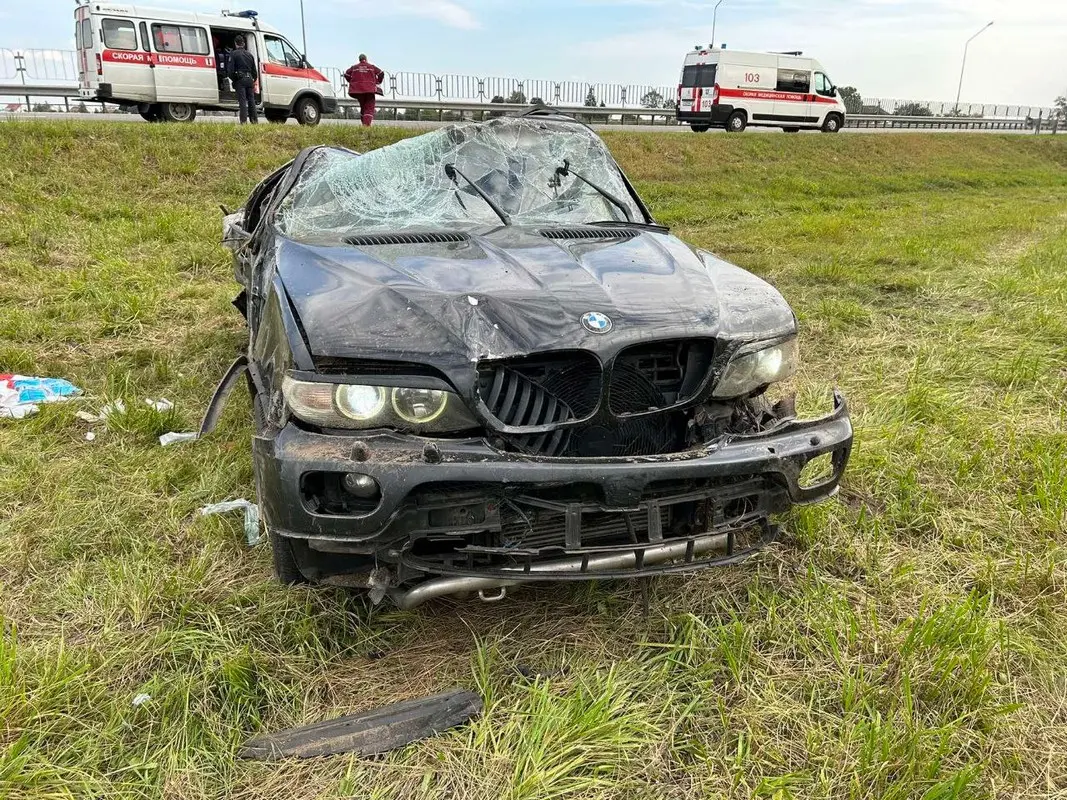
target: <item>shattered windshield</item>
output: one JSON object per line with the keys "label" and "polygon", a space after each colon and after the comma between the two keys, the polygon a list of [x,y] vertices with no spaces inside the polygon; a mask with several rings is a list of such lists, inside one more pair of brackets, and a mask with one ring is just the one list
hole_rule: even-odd
{"label": "shattered windshield", "polygon": [[326,147],[312,153],[278,211],[277,224],[282,233],[299,241],[336,242],[352,234],[417,229],[470,228],[503,224],[501,213],[513,225],[577,224],[606,221],[644,220],[606,146],[592,131],[580,125],[525,118],[502,118],[483,123],[465,123],[425,134],[359,155]]}

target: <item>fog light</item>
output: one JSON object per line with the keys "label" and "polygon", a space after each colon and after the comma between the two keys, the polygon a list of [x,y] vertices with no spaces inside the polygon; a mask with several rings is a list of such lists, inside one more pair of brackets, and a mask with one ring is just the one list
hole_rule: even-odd
{"label": "fog light", "polygon": [[347,492],[357,497],[367,499],[373,498],[378,496],[380,492],[379,486],[375,479],[368,475],[357,473],[345,473],[342,479],[342,485]]}
{"label": "fog light", "polygon": [[833,456],[830,452],[809,460],[802,469],[798,478],[798,485],[803,489],[809,489],[824,484],[832,478],[834,473]]}

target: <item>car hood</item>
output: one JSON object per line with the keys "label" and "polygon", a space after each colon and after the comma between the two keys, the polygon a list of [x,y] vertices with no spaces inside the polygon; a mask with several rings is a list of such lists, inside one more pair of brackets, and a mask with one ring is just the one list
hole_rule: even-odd
{"label": "car hood", "polygon": [[[375,359],[430,364],[446,370],[474,361],[565,349],[613,350],[646,340],[709,337],[742,340],[779,336],[794,331],[795,319],[783,297],[765,281],[706,252],[695,250],[670,234],[629,229],[610,239],[548,239],[537,229],[506,227],[453,242],[323,246],[300,243],[278,236],[277,268],[314,357]],[[583,328],[582,317],[588,312],[599,312],[611,318],[611,329],[600,334]]]}

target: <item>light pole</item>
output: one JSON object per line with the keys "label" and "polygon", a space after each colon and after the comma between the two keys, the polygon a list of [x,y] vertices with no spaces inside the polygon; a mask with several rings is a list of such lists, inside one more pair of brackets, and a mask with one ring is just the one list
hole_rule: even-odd
{"label": "light pole", "polygon": [[306,61],[307,51],[306,31],[304,15],[304,5],[303,0],[300,0],[300,8],[301,22],[303,46],[303,56]]}
{"label": "light pole", "polygon": [[960,95],[962,90],[962,84],[966,62],[967,50],[971,41],[995,23],[991,21],[968,39],[965,45],[958,89],[954,112],[957,116],[959,112]]}
{"label": "light pole", "polygon": [[725,0],[718,0],[714,6],[713,15],[713,23],[711,47],[713,50],[716,46],[716,37],[715,33],[716,29],[716,22],[717,10],[719,6]]}

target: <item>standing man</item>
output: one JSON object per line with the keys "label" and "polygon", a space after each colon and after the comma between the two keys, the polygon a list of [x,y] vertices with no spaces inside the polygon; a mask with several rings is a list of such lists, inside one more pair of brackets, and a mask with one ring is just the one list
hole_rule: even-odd
{"label": "standing man", "polygon": [[348,82],[348,95],[359,102],[362,121],[363,126],[370,126],[374,118],[376,107],[376,95],[382,92],[380,85],[384,79],[385,73],[377,67],[369,62],[365,54],[360,54],[358,63],[349,68],[343,75],[344,79]]}
{"label": "standing man", "polygon": [[244,35],[238,35],[235,39],[235,50],[229,54],[228,63],[229,76],[233,84],[237,95],[239,107],[239,118],[241,125],[248,121],[254,124],[258,124],[258,112],[255,99],[254,86],[259,77],[259,72],[255,57],[247,50]]}

